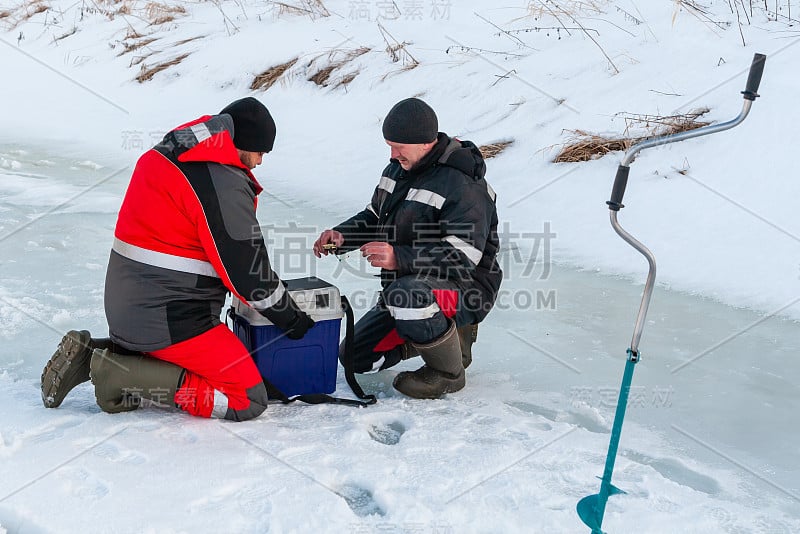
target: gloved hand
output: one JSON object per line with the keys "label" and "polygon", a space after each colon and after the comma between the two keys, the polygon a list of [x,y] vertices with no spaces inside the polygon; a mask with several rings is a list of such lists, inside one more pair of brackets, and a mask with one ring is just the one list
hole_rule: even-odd
{"label": "gloved hand", "polygon": [[314,326],[315,322],[311,319],[309,315],[300,310],[297,310],[297,316],[289,324],[285,330],[288,338],[294,340],[302,339],[310,328]]}

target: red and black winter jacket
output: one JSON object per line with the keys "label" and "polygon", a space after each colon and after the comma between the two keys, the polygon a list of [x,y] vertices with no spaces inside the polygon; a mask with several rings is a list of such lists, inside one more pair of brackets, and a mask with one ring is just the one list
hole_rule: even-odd
{"label": "red and black winter jacket", "polygon": [[159,144],[141,156],[134,171],[119,213],[105,284],[105,308],[111,338],[126,348],[143,351],[157,350],[194,337],[220,324],[220,313],[228,291],[260,312],[282,329],[287,330],[298,317],[297,308],[271,266],[255,213],[257,198],[262,189],[250,171],[241,162],[232,141],[233,122],[229,114],[202,117],[179,127],[167,134]]}
{"label": "red and black winter jacket", "polygon": [[364,210],[334,228],[346,237],[340,254],[372,241],[384,241],[393,245],[398,267],[396,271],[381,271],[384,288],[398,276],[422,275],[451,280],[462,289],[464,303],[481,321],[494,305],[503,276],[497,257],[499,246],[497,227],[496,195],[485,179],[486,165],[478,148],[471,142],[451,138],[440,132],[435,146],[413,169],[405,171],[394,158],[384,170],[370,202]]}

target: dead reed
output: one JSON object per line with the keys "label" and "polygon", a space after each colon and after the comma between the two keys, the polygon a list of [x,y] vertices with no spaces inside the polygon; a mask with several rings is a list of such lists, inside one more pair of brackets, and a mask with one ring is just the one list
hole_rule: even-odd
{"label": "dead reed", "polygon": [[[369,52],[371,49],[367,47],[359,47],[359,48],[345,51],[341,50],[335,50],[328,55],[329,63],[325,66],[318,69],[307,80],[326,88],[330,83],[330,79],[333,72],[339,69],[356,58]],[[348,84],[353,81],[357,75],[358,71],[354,73],[350,73],[335,82],[335,88]],[[334,59],[337,56],[344,56],[340,59]],[[349,78],[346,82],[342,83],[345,78]]]}
{"label": "dead reed", "polygon": [[[709,122],[697,119],[710,111],[707,107],[684,114],[665,116],[630,114],[623,115],[627,126],[622,137],[611,137],[594,134],[581,130],[566,130],[573,136],[563,145],[553,162],[577,162],[593,160],[615,151],[624,151],[634,144],[647,139],[683,132],[706,126]],[[628,133],[634,130],[644,130],[644,134],[634,136]]]}
{"label": "dead reed", "polygon": [[154,75],[171,67],[180,63],[190,55],[188,54],[183,54],[171,60],[159,63],[151,67],[148,67],[143,64],[140,72],[135,78],[139,83],[143,83],[152,79]]}
{"label": "dead reed", "polygon": [[250,90],[261,90],[266,91],[289,69],[298,61],[297,56],[287,62],[274,66],[259,74],[255,77],[250,86]]}
{"label": "dead reed", "polygon": [[509,140],[505,140],[480,146],[479,149],[484,159],[490,159],[495,157],[499,155],[509,147],[513,145],[515,140],[510,139]]}

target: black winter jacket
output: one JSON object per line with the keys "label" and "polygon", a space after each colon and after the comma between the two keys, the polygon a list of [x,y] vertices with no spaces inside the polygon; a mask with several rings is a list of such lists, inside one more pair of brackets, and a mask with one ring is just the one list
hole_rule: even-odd
{"label": "black winter jacket", "polygon": [[339,253],[355,249],[370,241],[384,241],[393,245],[398,265],[397,271],[381,271],[384,288],[397,277],[415,274],[421,274],[454,281],[464,292],[464,302],[482,321],[494,303],[503,275],[496,258],[499,246],[497,231],[498,220],[495,202],[496,195],[484,178],[486,165],[477,147],[471,141],[461,141],[440,132],[435,147],[414,167],[406,172],[394,158],[385,169],[371,201],[364,210],[334,228],[345,236],[345,242]]}

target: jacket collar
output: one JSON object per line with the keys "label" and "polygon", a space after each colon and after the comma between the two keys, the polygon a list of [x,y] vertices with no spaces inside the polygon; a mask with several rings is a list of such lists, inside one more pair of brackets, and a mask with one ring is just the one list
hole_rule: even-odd
{"label": "jacket collar", "polygon": [[[415,166],[408,170],[403,170],[400,177],[408,179],[418,176],[439,163],[439,159],[443,156],[450,142],[450,138],[445,133],[439,132],[437,138],[437,143],[431,149]],[[396,159],[392,159],[391,161],[399,164]]]}
{"label": "jacket collar", "polygon": [[177,127],[169,133],[160,144],[172,151],[180,162],[212,162],[234,167],[243,171],[253,184],[256,194],[260,193],[263,189],[250,170],[241,161],[231,135],[233,128],[232,118],[226,114],[213,116],[207,115]]}

